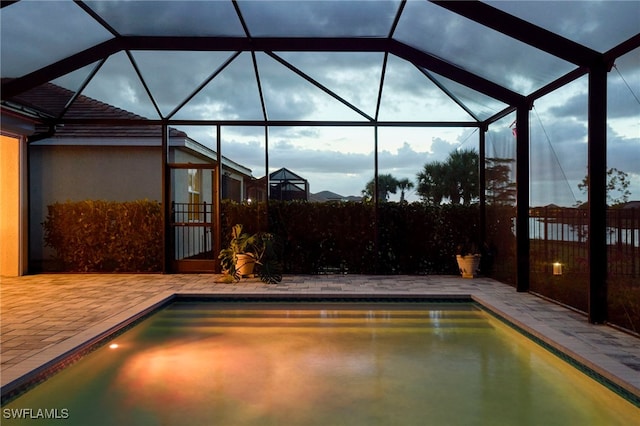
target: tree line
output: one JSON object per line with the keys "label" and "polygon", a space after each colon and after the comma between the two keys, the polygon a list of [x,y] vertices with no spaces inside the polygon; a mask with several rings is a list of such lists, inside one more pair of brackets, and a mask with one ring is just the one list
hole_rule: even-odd
{"label": "tree line", "polygon": [[[379,174],[378,179],[378,201],[383,202],[388,201],[390,194],[395,194],[400,190],[400,203],[406,202],[406,193],[414,187],[421,201],[430,205],[438,205],[446,202],[456,205],[470,205],[479,199],[479,183],[478,179],[479,165],[479,158],[477,153],[474,149],[453,150],[445,161],[433,161],[425,164],[423,168],[416,176],[416,184],[407,178],[399,179],[390,174]],[[495,203],[502,203],[506,204],[515,202],[515,184],[511,178],[511,167],[512,159],[506,159],[492,158],[487,160],[485,175],[487,183],[487,196]],[[364,201],[373,201],[374,190],[375,186],[374,179],[371,179],[362,191]]]}
{"label": "tree line", "polygon": [[[416,184],[407,178],[399,179],[390,174],[378,174],[377,194],[379,202],[389,201],[389,196],[400,191],[400,203],[406,203],[406,193],[415,187],[416,193],[424,203],[431,205],[446,203],[457,205],[471,205],[479,200],[479,155],[474,149],[453,150],[444,161],[434,161],[426,163],[416,175]],[[514,205],[516,200],[516,184],[513,178],[513,158],[486,158],[485,163],[486,201],[491,205]],[[607,174],[608,205],[619,205],[628,201],[630,194],[629,188],[630,182],[627,173],[611,167]],[[362,191],[364,202],[373,202],[375,184],[372,178]],[[586,176],[578,186],[579,190],[585,194],[588,190],[588,180]]]}

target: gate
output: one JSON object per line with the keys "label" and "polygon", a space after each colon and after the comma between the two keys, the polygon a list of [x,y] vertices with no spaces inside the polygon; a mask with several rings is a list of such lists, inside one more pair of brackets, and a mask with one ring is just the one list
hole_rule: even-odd
{"label": "gate", "polygon": [[171,168],[171,191],[172,195],[170,217],[170,241],[172,252],[171,272],[186,273],[211,273],[216,272],[218,266],[216,232],[217,213],[212,202],[216,196],[216,173],[215,166],[200,164],[178,165],[173,164]]}

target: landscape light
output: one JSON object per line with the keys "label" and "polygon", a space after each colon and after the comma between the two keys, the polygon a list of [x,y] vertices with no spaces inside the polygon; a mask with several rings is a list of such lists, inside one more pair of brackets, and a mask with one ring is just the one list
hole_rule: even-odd
{"label": "landscape light", "polygon": [[560,262],[556,262],[554,263],[553,264],[553,275],[556,276],[562,275],[562,265]]}

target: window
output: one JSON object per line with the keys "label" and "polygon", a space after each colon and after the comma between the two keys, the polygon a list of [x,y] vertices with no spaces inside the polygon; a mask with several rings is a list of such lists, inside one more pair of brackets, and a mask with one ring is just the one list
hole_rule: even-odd
{"label": "window", "polygon": [[188,169],[188,193],[189,197],[188,218],[191,221],[202,221],[201,191],[202,174],[200,169]]}
{"label": "window", "polygon": [[232,177],[227,174],[222,176],[222,197],[225,199],[229,199],[238,202],[242,202],[242,193],[241,186],[242,182]]}

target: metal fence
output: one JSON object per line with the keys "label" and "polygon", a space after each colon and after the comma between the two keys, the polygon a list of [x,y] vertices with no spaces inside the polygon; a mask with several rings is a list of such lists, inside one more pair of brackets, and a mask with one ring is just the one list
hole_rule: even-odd
{"label": "metal fence", "polygon": [[[586,209],[574,208],[543,207],[530,210],[530,235],[533,265],[531,270],[546,272],[557,262],[562,264],[571,271],[587,272],[589,259],[587,243],[589,238],[588,213]],[[636,277],[640,276],[640,208],[609,208],[607,214],[607,223],[608,271],[610,275],[627,276]]]}
{"label": "metal fence", "polygon": [[210,254],[212,250],[212,236],[213,218],[212,205],[206,203],[178,203],[172,202],[171,217],[172,226],[174,230],[173,234],[174,240],[174,255],[176,260],[196,258]]}

